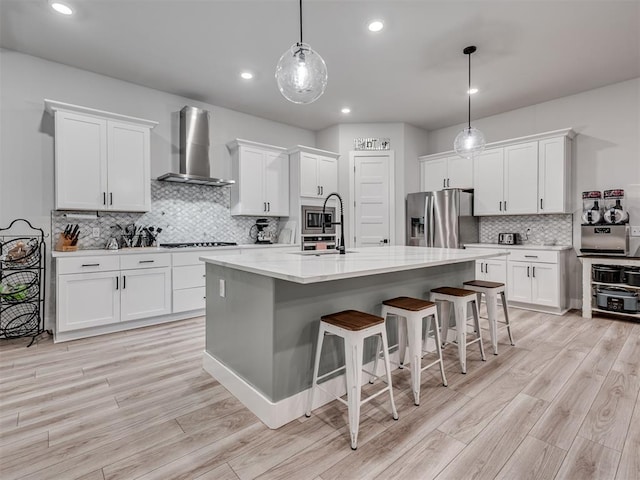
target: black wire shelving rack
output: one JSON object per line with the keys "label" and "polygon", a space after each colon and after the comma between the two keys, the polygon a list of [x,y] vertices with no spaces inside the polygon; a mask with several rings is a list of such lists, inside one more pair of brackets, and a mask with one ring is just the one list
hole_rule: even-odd
{"label": "black wire shelving rack", "polygon": [[[0,229],[0,339],[12,339],[26,337],[32,337],[27,347],[31,346],[39,335],[45,332],[51,334],[51,330],[45,330],[44,322],[46,283],[46,245],[44,241],[45,234],[42,229],[34,227],[27,219],[14,219],[8,227]],[[28,227],[17,228],[13,226],[17,223],[25,223]]]}

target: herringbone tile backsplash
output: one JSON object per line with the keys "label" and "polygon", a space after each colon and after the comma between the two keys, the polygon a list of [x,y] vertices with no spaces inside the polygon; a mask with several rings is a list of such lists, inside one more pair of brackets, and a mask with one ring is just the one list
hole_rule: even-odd
{"label": "herringbone tile backsplash", "polygon": [[[144,213],[100,212],[97,219],[85,219],[67,218],[63,215],[67,212],[52,211],[52,231],[55,239],[68,223],[80,224],[80,238],[78,244],[80,249],[104,248],[111,237],[118,234],[117,224],[123,227],[130,224],[159,227],[163,229],[157,240],[161,243],[215,241],[235,242],[239,244],[251,244],[256,240],[250,236],[250,230],[258,217],[230,216],[230,189],[198,185],[188,185],[157,181],[151,181],[151,211]],[[270,217],[268,230],[275,236],[278,226],[278,218]],[[92,237],[93,227],[100,228],[100,235],[97,239]]]}
{"label": "herringbone tile backsplash", "polygon": [[[573,216],[569,214],[562,214],[558,215],[531,215],[511,216],[479,217],[480,243],[498,243],[498,233],[520,233],[523,244],[542,245],[572,245],[573,231]],[[527,238],[527,229],[531,230]]]}

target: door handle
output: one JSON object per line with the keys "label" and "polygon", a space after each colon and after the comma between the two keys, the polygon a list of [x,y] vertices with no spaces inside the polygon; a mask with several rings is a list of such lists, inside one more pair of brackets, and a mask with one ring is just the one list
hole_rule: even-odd
{"label": "door handle", "polygon": [[113,193],[111,192],[109,193],[110,197],[110,203],[108,204],[113,205]]}
{"label": "door handle", "polygon": [[324,190],[323,186],[320,187],[321,191],[321,195],[323,195]]}
{"label": "door handle", "polygon": [[504,204],[504,210],[506,213],[507,209],[507,202],[505,199]]}
{"label": "door handle", "polygon": [[499,210],[502,211],[502,201],[500,201],[499,204]]}
{"label": "door handle", "polygon": [[267,211],[270,212],[270,202],[267,202]]}
{"label": "door handle", "polygon": [[527,266],[527,277],[530,277],[530,266]]}
{"label": "door handle", "polygon": [[536,255],[524,255],[525,258],[538,258],[538,256]]}
{"label": "door handle", "polygon": [[103,192],[103,205],[106,205],[106,192]]}
{"label": "door handle", "polygon": [[97,263],[94,263],[90,264],[84,264],[80,265],[83,267],[91,267],[98,266],[101,264]]}
{"label": "door handle", "polygon": [[116,282],[116,290],[120,289],[119,288],[119,277],[116,276],[115,278]]}
{"label": "door handle", "polygon": [[485,273],[488,273],[488,264],[485,264]]}
{"label": "door handle", "polygon": [[320,186],[317,186],[317,195],[320,195]]}
{"label": "door handle", "polygon": [[485,264],[481,263],[481,273],[484,273],[483,269],[483,265]]}
{"label": "door handle", "polygon": [[263,202],[263,211],[266,212],[266,202]]}
{"label": "door handle", "polygon": [[533,266],[532,269],[532,277],[536,278],[535,277],[535,266]]}
{"label": "door handle", "polygon": [[543,200],[541,197],[540,202],[540,208],[542,211],[543,207]]}
{"label": "door handle", "polygon": [[443,188],[446,188],[446,180],[447,179],[443,178]]}
{"label": "door handle", "polygon": [[447,178],[447,187],[450,187],[450,180],[451,179]]}
{"label": "door handle", "polygon": [[153,263],[156,261],[154,260],[142,260],[138,262],[142,264],[145,263]]}
{"label": "door handle", "polygon": [[123,290],[126,289],[126,276],[123,276],[123,284],[122,288]]}

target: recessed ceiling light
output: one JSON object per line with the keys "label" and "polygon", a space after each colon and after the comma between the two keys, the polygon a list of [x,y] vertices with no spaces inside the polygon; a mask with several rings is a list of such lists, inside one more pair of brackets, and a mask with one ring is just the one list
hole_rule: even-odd
{"label": "recessed ceiling light", "polygon": [[474,88],[469,89],[467,92],[467,94],[471,94],[470,95],[478,93],[478,89],[474,87]]}
{"label": "recessed ceiling light", "polygon": [[245,72],[247,71],[243,72],[242,72],[240,76],[244,79],[247,80],[251,79],[255,76],[250,72]]}
{"label": "recessed ceiling light", "polygon": [[341,109],[341,111],[343,114],[347,114],[351,113],[351,109],[349,107],[345,107]]}
{"label": "recessed ceiling light", "polygon": [[369,31],[373,32],[377,32],[381,31],[384,27],[384,26],[383,22],[379,20],[375,20],[375,21],[370,22],[368,26]]}
{"label": "recessed ceiling light", "polygon": [[55,1],[50,4],[53,9],[57,12],[63,15],[71,15],[74,13],[72,8],[68,5],[66,4],[61,2]]}

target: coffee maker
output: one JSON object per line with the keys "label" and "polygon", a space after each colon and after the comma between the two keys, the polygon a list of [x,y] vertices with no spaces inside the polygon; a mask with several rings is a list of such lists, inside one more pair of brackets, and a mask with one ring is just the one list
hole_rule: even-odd
{"label": "coffee maker", "polygon": [[265,218],[260,218],[256,220],[256,224],[251,228],[256,227],[256,239],[255,244],[272,244],[272,238],[271,233],[265,230],[269,227],[269,221]]}

